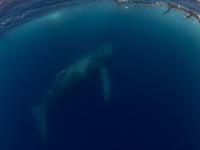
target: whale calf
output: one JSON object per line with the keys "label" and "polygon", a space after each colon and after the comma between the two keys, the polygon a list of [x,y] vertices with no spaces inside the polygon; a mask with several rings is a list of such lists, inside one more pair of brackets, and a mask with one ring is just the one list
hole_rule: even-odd
{"label": "whale calf", "polygon": [[45,117],[47,109],[55,102],[62,98],[65,95],[70,92],[70,90],[77,86],[88,79],[91,76],[97,71],[100,70],[100,72],[102,84],[104,96],[104,100],[107,101],[110,99],[110,85],[111,85],[108,78],[108,74],[104,66],[104,63],[106,59],[110,56],[113,50],[113,46],[109,45],[103,45],[96,50],[82,57],[70,67],[67,69],[62,71],[56,75],[56,79],[52,86],[39,106],[33,107],[32,110],[32,114],[36,120],[36,123],[39,134],[42,140],[45,141],[46,139],[46,121]]}

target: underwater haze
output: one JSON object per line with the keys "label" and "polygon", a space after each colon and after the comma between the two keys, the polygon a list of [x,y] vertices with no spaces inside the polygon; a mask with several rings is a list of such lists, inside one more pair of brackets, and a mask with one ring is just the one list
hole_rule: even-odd
{"label": "underwater haze", "polygon": [[[39,17],[34,17],[14,27],[4,28],[1,33],[0,42],[0,150],[109,150],[200,150],[200,144],[200,24],[193,19],[182,19],[184,13],[174,10],[163,16],[160,14],[167,9],[166,5],[161,6],[137,5],[118,5],[112,1],[97,1],[69,7],[46,13]],[[113,51],[111,55],[106,61],[104,65],[107,71],[111,86],[110,93],[110,101],[105,103],[100,74],[96,72],[87,80],[73,89],[70,93],[50,107],[46,115],[47,129],[47,136],[45,141],[41,140],[38,133],[35,120],[31,113],[31,108],[40,104],[56,79],[57,74],[71,66],[83,56],[94,51],[103,45],[112,45]]]}

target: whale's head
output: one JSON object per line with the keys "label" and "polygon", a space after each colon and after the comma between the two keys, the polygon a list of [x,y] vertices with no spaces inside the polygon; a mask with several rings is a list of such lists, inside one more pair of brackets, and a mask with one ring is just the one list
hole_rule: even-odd
{"label": "whale's head", "polygon": [[106,59],[107,58],[112,54],[113,50],[113,46],[111,45],[104,45],[100,47],[99,47],[97,51],[98,55],[99,58],[102,59]]}

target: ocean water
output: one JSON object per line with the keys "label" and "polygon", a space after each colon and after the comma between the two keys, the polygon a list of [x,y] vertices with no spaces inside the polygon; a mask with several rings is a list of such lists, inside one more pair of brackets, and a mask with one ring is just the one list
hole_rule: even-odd
{"label": "ocean water", "polygon": [[[200,78],[200,25],[192,19],[181,19],[182,13],[173,11],[164,16],[159,15],[168,7],[161,7],[140,5],[133,7],[118,6],[111,2],[96,2],[59,10],[29,22],[18,27],[1,37],[0,42],[0,120],[0,150],[7,150],[37,150],[115,150],[178,150],[196,150],[200,149]],[[62,100],[52,105],[47,114],[47,138],[45,142],[41,141],[36,128],[35,121],[30,112],[32,107],[40,104],[53,83],[57,74],[62,70],[69,67],[82,56],[93,51],[103,44],[111,44],[114,48],[112,56],[106,61],[105,66],[108,72],[111,85],[111,97],[109,102],[104,102],[100,76],[97,72],[88,80],[74,90]]]}

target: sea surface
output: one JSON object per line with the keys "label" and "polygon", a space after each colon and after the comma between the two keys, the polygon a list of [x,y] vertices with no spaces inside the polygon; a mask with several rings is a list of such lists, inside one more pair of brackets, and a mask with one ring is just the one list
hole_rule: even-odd
{"label": "sea surface", "polygon": [[[164,16],[160,15],[168,8],[165,4],[161,6],[137,5],[118,5],[113,1],[68,1],[60,0],[56,1],[12,0],[8,1],[0,0],[0,99],[0,150],[200,150],[200,24],[193,18],[183,20],[184,12],[173,10]],[[31,114],[31,108],[40,104],[51,87],[58,73],[69,67],[80,58],[105,44],[111,44],[114,48],[112,55],[105,63],[111,85],[111,95],[109,103],[104,101],[101,79],[97,71],[89,79],[72,91],[64,98],[58,101],[47,110],[47,137],[45,143],[41,140],[38,134],[34,118]],[[174,1],[200,13],[198,1]],[[9,22],[4,22],[8,19],[15,16],[22,16]]]}

